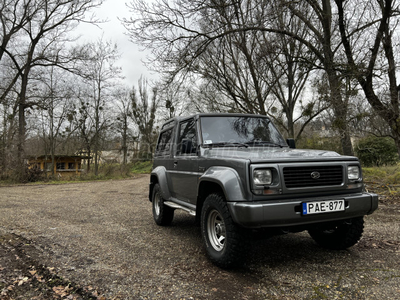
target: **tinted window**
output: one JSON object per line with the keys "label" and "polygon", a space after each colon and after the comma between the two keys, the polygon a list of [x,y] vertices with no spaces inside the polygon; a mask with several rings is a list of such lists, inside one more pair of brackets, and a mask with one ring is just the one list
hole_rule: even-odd
{"label": "tinted window", "polygon": [[197,138],[195,124],[195,122],[192,118],[191,120],[183,122],[180,125],[178,142],[178,146],[177,153],[180,154],[189,154],[196,153],[197,142]]}
{"label": "tinted window", "polygon": [[172,144],[172,132],[173,132],[172,128],[170,129],[165,131],[161,133],[158,141],[156,151],[156,155],[159,155],[168,154],[171,148]]}

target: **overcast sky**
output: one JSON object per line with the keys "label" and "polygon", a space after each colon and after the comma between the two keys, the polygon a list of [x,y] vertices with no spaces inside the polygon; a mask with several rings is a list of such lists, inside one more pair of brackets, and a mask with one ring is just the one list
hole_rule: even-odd
{"label": "overcast sky", "polygon": [[138,79],[142,75],[148,79],[155,79],[157,76],[149,71],[143,64],[142,61],[146,56],[144,52],[139,51],[139,47],[131,42],[125,34],[126,30],[118,19],[118,18],[129,17],[130,14],[125,4],[128,0],[106,0],[101,7],[94,12],[98,18],[110,20],[106,23],[98,25],[102,28],[97,28],[96,26],[83,24],[78,27],[78,33],[82,34],[80,42],[97,40],[102,34],[104,31],[104,39],[109,40],[116,43],[121,54],[121,58],[116,64],[122,67],[123,77],[124,75],[126,84],[130,86],[137,85]]}

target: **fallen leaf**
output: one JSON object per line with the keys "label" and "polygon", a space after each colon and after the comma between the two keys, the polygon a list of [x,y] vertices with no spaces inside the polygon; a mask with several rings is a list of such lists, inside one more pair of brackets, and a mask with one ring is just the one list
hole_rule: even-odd
{"label": "fallen leaf", "polygon": [[24,277],[23,279],[18,282],[18,286],[20,286],[25,283],[28,282],[29,278],[28,277]]}
{"label": "fallen leaf", "polygon": [[44,277],[37,274],[35,274],[35,278],[40,282],[44,282],[43,278]]}
{"label": "fallen leaf", "polygon": [[62,286],[56,286],[58,287],[53,287],[53,289],[54,293],[62,297],[64,297],[68,295],[71,288]]}

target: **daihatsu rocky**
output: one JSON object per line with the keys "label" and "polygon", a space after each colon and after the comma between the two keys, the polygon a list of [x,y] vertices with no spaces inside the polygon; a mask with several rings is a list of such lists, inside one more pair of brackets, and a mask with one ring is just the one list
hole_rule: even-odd
{"label": "daihatsu rocky", "polygon": [[285,141],[269,118],[265,116],[240,114],[197,114],[189,117],[176,117],[166,122],[161,128],[154,156],[154,164],[150,179],[149,198],[151,202],[154,220],[159,225],[168,225],[172,222],[175,209],[181,209],[196,217],[201,225],[202,237],[208,257],[217,265],[223,267],[230,267],[243,261],[246,256],[245,247],[248,233],[256,231],[272,231],[297,232],[307,230],[311,237],[321,246],[330,249],[345,249],[357,243],[363,234],[363,218],[378,208],[378,195],[365,192],[360,164],[356,157],[346,156],[330,151],[295,149],[294,140]]}

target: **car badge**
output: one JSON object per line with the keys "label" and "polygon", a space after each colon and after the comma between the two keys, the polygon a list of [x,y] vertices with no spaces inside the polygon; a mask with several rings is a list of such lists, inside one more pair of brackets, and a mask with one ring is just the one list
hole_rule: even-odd
{"label": "car badge", "polygon": [[319,172],[315,171],[311,173],[311,178],[317,180],[315,179],[319,179],[321,175]]}

